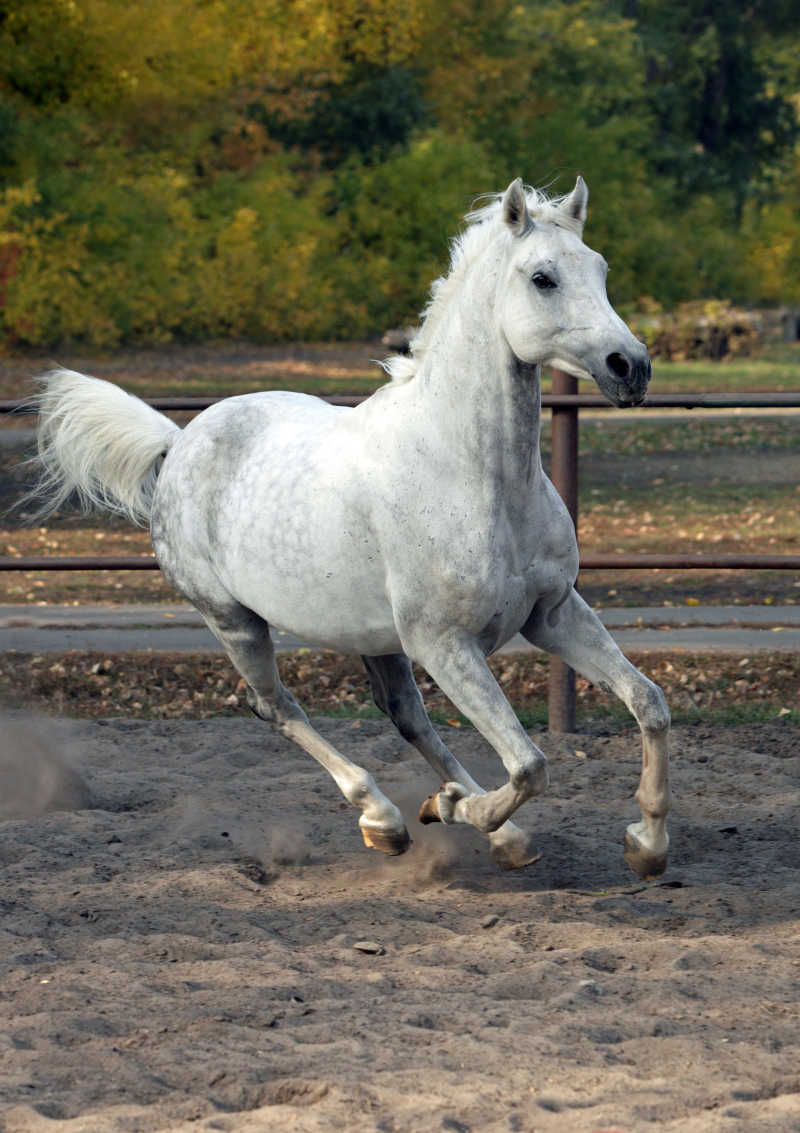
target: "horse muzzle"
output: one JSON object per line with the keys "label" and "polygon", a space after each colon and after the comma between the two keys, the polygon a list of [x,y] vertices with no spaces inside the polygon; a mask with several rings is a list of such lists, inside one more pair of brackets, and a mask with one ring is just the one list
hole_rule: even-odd
{"label": "horse muzzle", "polygon": [[606,372],[597,381],[598,386],[614,405],[621,408],[640,405],[645,399],[652,371],[649,355],[645,352],[636,356],[615,352],[607,355],[605,362]]}

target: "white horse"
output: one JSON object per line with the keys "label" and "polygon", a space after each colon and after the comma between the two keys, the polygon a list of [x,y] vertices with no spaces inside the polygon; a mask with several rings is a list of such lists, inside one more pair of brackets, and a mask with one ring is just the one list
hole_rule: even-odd
{"label": "white horse", "polygon": [[[568,196],[550,201],[518,180],[479,211],[454,243],[449,273],[437,281],[410,358],[391,358],[385,365],[392,380],[354,409],[335,408],[312,396],[276,391],[229,398],[200,414],[184,429],[111,384],[61,369],[45,378],[40,399],[40,454],[48,512],[76,491],[84,504],[109,508],[149,526],[163,574],[197,607],[246,681],[251,709],[320,762],[355,808],[366,846],[397,855],[410,844],[403,816],[367,773],[320,736],[279,678],[269,627],[292,632],[311,643],[362,654],[377,705],[433,767],[444,785],[420,809],[422,822],[469,823],[488,836],[493,858],[506,869],[532,861],[528,837],[510,821],[516,809],[548,785],[546,758],[524,730],[489,669],[485,658],[519,632],[622,700],[641,725],[644,759],[637,797],[643,817],[626,830],[625,858],[636,873],[647,878],[664,872],[667,855],[669,713],[662,692],[631,665],[575,589],[578,556],[574,526],[540,461],[540,365],[547,364],[594,381],[616,406],[641,403],[651,374],[648,353],[608,304],[604,260],[581,241],[589,192],[581,178]],[[411,660],[419,663],[497,751],[508,773],[507,783],[487,793],[460,764],[433,729],[412,676]]]}

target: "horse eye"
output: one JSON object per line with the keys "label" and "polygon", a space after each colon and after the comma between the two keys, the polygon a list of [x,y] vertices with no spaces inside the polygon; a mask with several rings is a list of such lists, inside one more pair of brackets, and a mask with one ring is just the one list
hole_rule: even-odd
{"label": "horse eye", "polygon": [[557,286],[556,282],[549,276],[542,272],[538,272],[533,275],[532,280],[537,289],[544,291],[544,290],[555,289]]}

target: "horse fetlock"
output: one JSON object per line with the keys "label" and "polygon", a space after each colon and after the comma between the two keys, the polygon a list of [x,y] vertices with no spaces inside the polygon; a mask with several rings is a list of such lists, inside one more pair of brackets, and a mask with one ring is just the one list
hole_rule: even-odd
{"label": "horse fetlock", "polygon": [[671,796],[668,786],[652,787],[647,785],[636,790],[635,798],[641,809],[644,821],[652,824],[662,823],[671,810]]}
{"label": "horse fetlock", "polygon": [[373,800],[378,792],[376,784],[371,774],[367,772],[362,772],[352,778],[343,791],[349,802],[363,810],[368,803]]}
{"label": "horse fetlock", "polygon": [[470,824],[483,834],[490,835],[500,828],[507,821],[509,814],[508,807],[497,798],[497,792],[491,792],[485,795],[471,795],[457,803],[458,820]]}

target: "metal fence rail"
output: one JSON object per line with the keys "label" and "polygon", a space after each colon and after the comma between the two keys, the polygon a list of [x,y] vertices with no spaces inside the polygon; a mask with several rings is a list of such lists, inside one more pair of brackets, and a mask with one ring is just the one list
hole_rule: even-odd
{"label": "metal fence rail", "polygon": [[[576,379],[560,371],[553,371],[553,393],[542,395],[542,407],[552,409],[551,478],[565,501],[577,529],[579,459],[578,430],[580,409],[610,410],[614,408],[601,394],[578,394]],[[583,554],[580,559],[580,570],[727,569],[790,570],[800,572],[800,555],[734,554],[656,554]],[[800,409],[800,393],[670,393],[649,395],[641,410],[674,409]],[[153,556],[87,556],[0,557],[0,571],[103,570],[158,570],[158,563]],[[548,703],[550,730],[560,732],[575,731],[575,674],[559,659],[553,658],[550,668]],[[161,412],[180,411],[198,412],[224,399],[219,397],[158,397],[143,400]],[[31,414],[37,411],[30,400],[0,400],[0,414]],[[355,406],[365,399],[360,395],[332,395],[323,399],[335,405]]]}
{"label": "metal fence rail", "polygon": [[[650,394],[640,409],[693,408],[713,409],[762,408],[786,409],[800,407],[800,392],[735,393],[687,393]],[[615,409],[603,395],[578,393],[576,379],[569,379],[576,383],[575,390],[571,392],[555,387],[563,383],[554,380],[552,393],[543,393],[541,399],[543,408],[579,409],[584,408],[607,410]],[[198,412],[232,395],[221,395],[210,397],[162,397],[142,398],[148,405],[162,412],[181,411]],[[35,414],[36,410],[30,399],[0,399],[0,415],[18,414],[27,415]],[[356,406],[369,395],[327,395],[321,399],[335,405]]]}
{"label": "metal fence rail", "polygon": [[[580,557],[580,570],[654,570],[658,569],[681,570],[711,569],[715,570],[750,569],[778,571],[793,570],[800,572],[800,555],[738,554],[702,554],[585,554]],[[107,570],[119,571],[158,570],[160,565],[152,555],[53,556],[0,557],[0,571],[44,571]]]}

